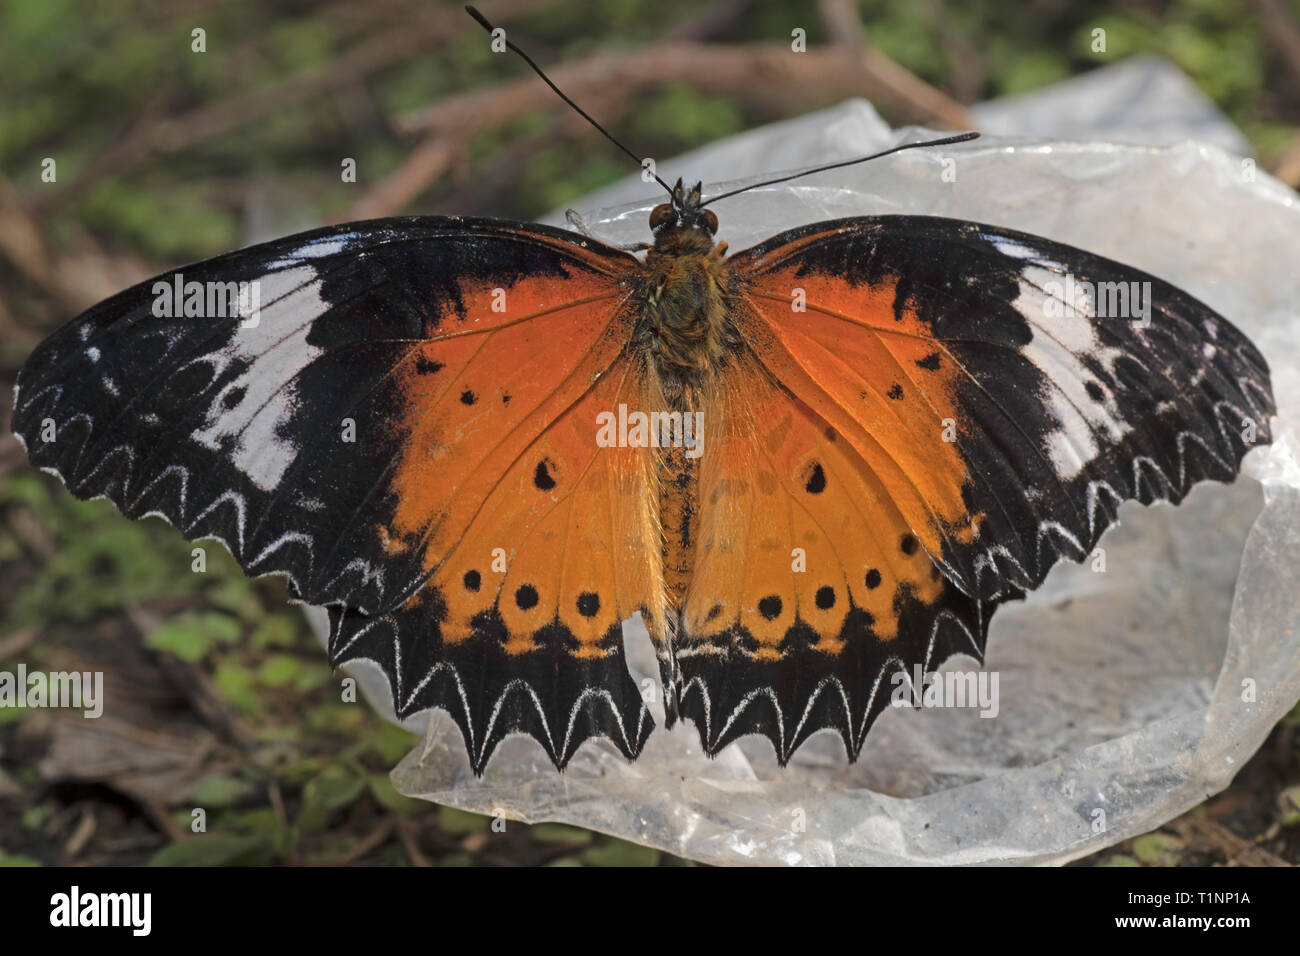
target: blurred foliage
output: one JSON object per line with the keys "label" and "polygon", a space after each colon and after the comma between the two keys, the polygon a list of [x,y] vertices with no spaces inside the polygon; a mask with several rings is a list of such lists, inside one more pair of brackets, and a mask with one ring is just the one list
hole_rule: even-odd
{"label": "blurred foliage", "polygon": [[[218,769],[198,780],[172,815],[176,832],[187,834],[134,861],[166,866],[339,862],[370,834],[401,825],[422,834],[422,858],[444,865],[515,861],[604,865],[654,865],[662,854],[622,841],[559,825],[532,827],[510,821],[500,833],[488,818],[404,797],[395,790],[387,774],[419,739],[379,718],[364,701],[344,701],[339,682],[300,613],[287,606],[285,587],[275,579],[248,580],[224,549],[208,541],[206,570],[195,572],[190,545],[160,520],[127,521],[107,501],[79,502],[46,477],[26,472],[0,487],[0,564],[7,572],[0,594],[5,600],[0,637],[38,625],[42,640],[22,655],[30,668],[50,667],[63,647],[84,646],[86,628],[130,605],[164,611],[157,626],[144,635],[143,646],[209,673],[225,704],[255,730],[256,743],[238,766]],[[0,810],[0,866],[39,865],[42,857],[57,854],[43,834],[60,812],[60,800],[42,785],[35,767],[7,768],[30,801],[11,819]],[[15,525],[44,528],[52,536],[42,544],[47,560],[22,560],[26,542],[6,532]],[[363,856],[370,865],[411,863],[405,844],[388,839]],[[0,708],[0,728],[24,718],[23,708]],[[195,806],[206,813],[204,832],[191,833]],[[0,759],[6,754],[5,738],[0,738]]]}
{"label": "blurred foliage", "polygon": [[[356,44],[357,19],[372,27],[415,15],[417,4],[389,1],[369,18],[340,16],[338,6],[250,2],[194,5],[148,0],[98,4],[68,0],[8,0],[0,5],[0,62],[5,62],[4,99],[0,102],[0,167],[25,195],[40,195],[40,161],[55,156],[60,184],[73,182],[139,121],[224,102],[321,69]],[[386,120],[448,94],[523,75],[522,64],[491,54],[478,30],[468,29],[426,56],[409,56],[357,84],[365,110],[332,94],[318,96],[187,148],[166,153],[120,177],[110,176],[56,211],[48,227],[56,233],[89,226],[107,245],[165,263],[207,257],[240,244],[243,207],[271,186],[303,201],[318,221],[350,202],[357,187],[339,182],[338,157],[356,157],[362,182],[375,181],[400,163],[409,147]],[[1267,153],[1277,149],[1298,123],[1294,80],[1283,83],[1275,54],[1257,17],[1237,0],[1063,3],[1052,0],[1013,4],[992,0],[859,1],[870,41],[928,82],[952,91],[960,69],[975,75],[974,99],[1017,93],[1138,53],[1158,53],[1175,61]],[[549,4],[511,20],[511,32],[544,63],[558,63],[600,48],[634,47],[662,36],[700,9],[691,0],[603,0]],[[666,77],[664,85],[641,96],[614,126],[617,135],[660,156],[681,151],[773,118]],[[528,218],[628,172],[620,156],[584,140],[547,145],[527,157],[517,175],[476,213]],[[815,2],[756,3],[718,38],[727,42],[787,42],[793,25],[806,28],[810,45],[825,41]],[[475,140],[472,156],[484,162],[538,127],[525,122]],[[416,205],[432,213],[464,183],[457,176],[432,188]],[[190,53],[190,30],[198,25],[207,31],[207,54]],[[1107,33],[1107,52],[1092,53],[1091,34],[1099,26]],[[444,2],[440,16],[464,18],[459,3]]]}
{"label": "blurred foliage", "polygon": [[[327,219],[406,159],[413,144],[398,134],[392,119],[447,95],[526,75],[522,63],[493,55],[473,24],[426,54],[403,57],[341,91],[317,95],[185,148],[161,152],[64,199],[57,194],[92,169],[142,125],[188,115],[328,69],[361,43],[420,15],[465,19],[458,2],[387,0],[364,4],[261,2],[3,0],[0,4],[0,171],[26,201],[41,204],[40,224],[52,242],[68,245],[88,231],[106,251],[161,265],[208,257],[244,243],[256,213],[296,228]],[[592,865],[669,863],[665,854],[564,826],[510,824],[498,835],[486,818],[402,797],[386,773],[417,741],[358,703],[346,703],[317,643],[278,580],[247,581],[223,547],[206,543],[206,572],[192,572],[193,546],[160,520],[127,521],[106,502],[78,502],[49,477],[17,469],[0,487],[0,642],[34,628],[40,637],[22,656],[33,667],[109,624],[141,641],[148,653],[207,675],[225,707],[254,731],[256,742],[239,765],[214,767],[185,800],[207,810],[207,833],[190,836],[191,811],[172,809],[173,841],[137,813],[121,819],[121,860],[168,865],[339,862],[469,864],[515,862]],[[1136,53],[1170,57],[1245,131],[1266,161],[1300,125],[1300,91],[1285,71],[1253,9],[1233,0],[1113,0],[1105,2],[970,0],[858,0],[870,41],[920,77],[967,101],[1020,93]],[[538,140],[492,188],[476,191],[474,213],[527,219],[627,174],[625,159],[592,139],[548,139],[549,114],[529,116],[468,143],[467,164],[411,203],[411,211],[439,212],[520,144]],[[547,2],[509,21],[511,32],[542,64],[561,63],[601,49],[632,49],[654,41],[701,13],[697,0]],[[668,156],[780,116],[757,106],[701,92],[667,75],[662,84],[624,107],[611,126],[631,146]],[[69,796],[46,785],[33,763],[10,759],[27,713],[13,707],[0,713],[0,802],[21,811],[0,816],[0,866],[58,862],[66,832]],[[787,42],[793,26],[806,28],[810,45],[826,41],[815,1],[756,3],[712,40],[730,43]],[[0,263],[2,298],[40,329],[68,316]],[[1106,865],[1171,865],[1185,858],[1181,844],[1157,832],[1107,856]],[[1300,787],[1272,791],[1257,826],[1281,825],[1294,846],[1300,831]],[[361,183],[340,182],[339,159],[356,157]],[[41,183],[41,161],[57,158],[58,183]],[[207,54],[191,53],[191,29],[207,30]],[[1106,29],[1107,51],[1094,55],[1090,41],[1094,28]],[[1295,741],[1300,707],[1280,727]],[[105,821],[120,812],[100,801]],[[7,350],[2,374],[13,379]]]}

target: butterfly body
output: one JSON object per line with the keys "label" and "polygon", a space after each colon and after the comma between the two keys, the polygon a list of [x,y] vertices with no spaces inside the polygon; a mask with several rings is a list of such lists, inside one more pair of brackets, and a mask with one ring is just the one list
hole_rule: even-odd
{"label": "butterfly body", "polygon": [[734,282],[725,263],[726,243],[714,243],[713,234],[718,220],[705,220],[689,202],[699,202],[699,187],[684,196],[679,182],[673,204],[663,204],[653,246],[648,249],[641,270],[635,300],[642,312],[646,343],[663,392],[670,404],[683,410],[687,395],[701,388],[710,375],[722,366],[729,347],[735,347],[736,337],[729,316],[734,310]]}

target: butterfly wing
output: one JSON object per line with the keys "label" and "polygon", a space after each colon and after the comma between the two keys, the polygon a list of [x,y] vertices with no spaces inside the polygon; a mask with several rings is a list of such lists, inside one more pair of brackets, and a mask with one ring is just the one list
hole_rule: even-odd
{"label": "butterfly wing", "polygon": [[[1272,400],[1266,363],[1244,335],[1208,307],[1151,275],[1079,250],[1010,230],[929,217],[881,217],[824,223],[791,231],[732,258],[734,320],[744,346],[709,400],[706,420],[720,422],[701,468],[701,513],[693,579],[682,610],[675,676],[680,714],[693,718],[711,752],[743,733],[766,733],[782,761],[814,730],[835,727],[853,757],[893,688],[893,673],[932,669],[957,649],[981,659],[989,616],[996,605],[1038,585],[1058,558],[1084,559],[1125,499],[1178,501],[1200,478],[1231,480],[1246,449],[1267,441]],[[1110,309],[1123,289],[1131,296],[1127,318]]]}
{"label": "butterfly wing", "polygon": [[[625,281],[636,259],[565,231],[484,220],[414,218],[349,225],[303,234],[199,263],[120,293],[62,327],[31,355],[17,382],[14,427],[36,465],[58,474],[78,497],[108,496],[130,517],[159,513],[190,538],[218,537],[249,574],[283,573],[295,598],[332,608],[331,660],[375,659],[389,676],[400,715],[437,705],[450,711],[463,731],[476,771],[507,732],[531,732],[562,765],[586,736],[604,733],[629,755],[637,753],[652,723],[623,662],[619,621],[644,608],[654,630],[661,588],[653,519],[645,510],[652,465],[643,449],[596,448],[595,414],[642,388],[643,370],[630,356]],[[202,314],[159,317],[155,303],[170,292],[246,281],[260,307],[251,315],[220,314],[203,302],[172,296]]]}
{"label": "butterfly wing", "polygon": [[704,414],[706,432],[699,479],[700,512],[693,568],[674,642],[676,672],[665,677],[676,690],[676,713],[696,722],[705,749],[712,754],[738,737],[759,732],[770,738],[782,763],[812,733],[827,726],[838,730],[851,756],[856,756],[869,724],[891,698],[893,671],[937,663],[959,650],[982,657],[990,605],[965,595],[940,573],[912,532],[894,486],[871,467],[871,449],[860,446],[852,423],[791,393],[751,354],[743,354],[709,396]]}

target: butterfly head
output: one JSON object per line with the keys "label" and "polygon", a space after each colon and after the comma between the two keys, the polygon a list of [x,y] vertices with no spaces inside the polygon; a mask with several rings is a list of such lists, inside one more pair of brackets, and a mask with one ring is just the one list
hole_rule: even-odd
{"label": "butterfly head", "polygon": [[662,240],[680,237],[682,233],[696,232],[710,241],[718,228],[718,220],[715,213],[702,207],[702,183],[698,183],[688,191],[680,178],[671,191],[671,201],[658,205],[651,211],[649,223],[658,245]]}

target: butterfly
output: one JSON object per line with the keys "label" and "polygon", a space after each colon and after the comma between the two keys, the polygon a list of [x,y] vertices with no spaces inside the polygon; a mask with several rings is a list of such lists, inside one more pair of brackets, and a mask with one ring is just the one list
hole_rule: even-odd
{"label": "butterfly", "polygon": [[956,652],[982,660],[994,609],[1038,586],[1058,559],[1086,559],[1125,499],[1179,501],[1199,479],[1233,480],[1246,450],[1268,441],[1273,401],[1266,360],[1231,322],[1170,284],[1122,263],[1008,228],[927,216],[867,216],[806,225],[730,254],[709,198],[679,181],[648,218],[653,241],[632,252],[573,231],[512,221],[437,216],[382,219],[320,229],[230,253],[149,280],[96,305],[51,335],[28,358],[15,388],[13,427],[35,465],[59,476],[77,497],[108,497],[128,516],[162,515],[188,538],[220,539],[249,575],[283,574],[292,599],[329,608],[331,663],[371,659],[387,674],[399,716],[439,707],[454,718],[478,774],[506,734],[532,735],[561,769],[585,740],[599,735],[634,759],[652,731],[652,715],[624,660],[622,621],[640,614],[659,659],[667,725],[688,719],[711,755],[743,735],[765,735],[783,765],[811,734],[829,728],[855,760],[899,675],[931,671]]}

